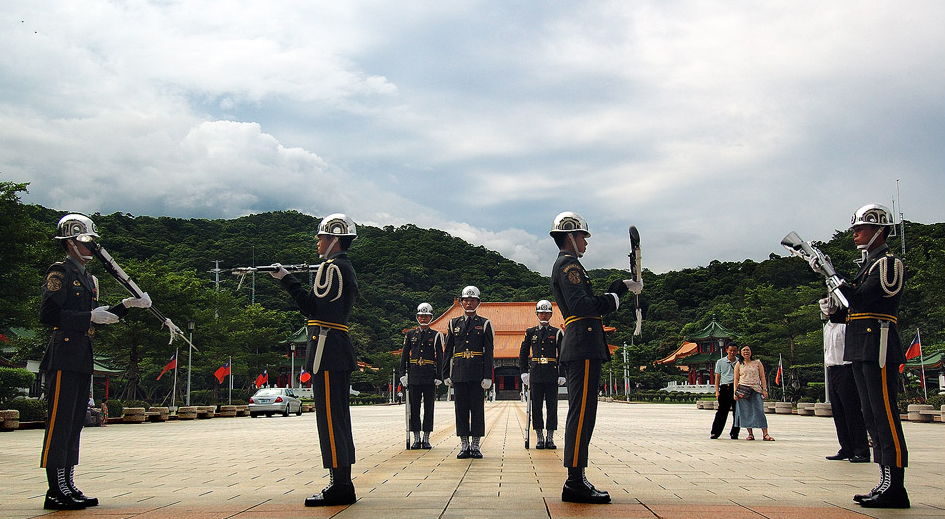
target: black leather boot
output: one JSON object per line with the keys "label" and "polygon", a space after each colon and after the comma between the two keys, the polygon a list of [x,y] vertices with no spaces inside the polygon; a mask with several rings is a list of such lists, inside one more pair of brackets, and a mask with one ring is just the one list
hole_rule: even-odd
{"label": "black leather boot", "polygon": [[888,484],[889,478],[889,467],[880,465],[881,478],[875,487],[865,494],[857,494],[853,496],[853,500],[858,503],[859,503],[876,495]]}
{"label": "black leather boot", "polygon": [[346,505],[355,503],[357,499],[354,486],[351,480],[351,466],[334,469],[330,469],[330,484],[320,493],[305,499],[305,507],[331,506]]}
{"label": "black leather boot", "polygon": [[551,450],[558,449],[554,442],[553,438],[554,430],[548,430],[545,438],[545,442],[544,447]]}
{"label": "black leather boot", "polygon": [[536,430],[536,442],[535,449],[546,449],[546,441],[543,434],[542,430]]}
{"label": "black leather boot", "polygon": [[865,508],[890,508],[901,509],[910,508],[911,504],[908,495],[904,486],[904,468],[898,467],[887,467],[889,470],[889,483],[876,494],[859,502]]}
{"label": "black leather boot", "polygon": [[480,437],[473,437],[470,447],[469,452],[469,456],[474,459],[482,459],[483,456],[480,450]]}
{"label": "black leather boot", "polygon": [[605,504],[611,501],[610,495],[605,491],[599,491],[586,479],[584,467],[578,468],[568,468],[568,478],[564,485],[562,493],[562,501],[569,502],[597,504]]}
{"label": "black leather boot", "polygon": [[46,467],[48,487],[44,502],[44,509],[51,510],[79,510],[87,507],[83,503],[73,498],[67,483],[66,467]]}
{"label": "black leather boot", "polygon": [[428,431],[424,431],[423,434],[420,446],[421,449],[428,449],[426,450],[432,449],[432,446],[429,441],[430,432]]}
{"label": "black leather boot", "polygon": [[460,436],[461,444],[461,451],[456,455],[457,459],[466,459],[470,458],[470,452],[469,439],[465,436]]}
{"label": "black leather boot", "polygon": [[67,468],[66,474],[67,476],[67,484],[72,494],[72,498],[76,501],[83,503],[87,507],[96,506],[100,503],[97,498],[85,496],[83,492],[76,488],[74,481],[74,475],[75,467],[74,465]]}

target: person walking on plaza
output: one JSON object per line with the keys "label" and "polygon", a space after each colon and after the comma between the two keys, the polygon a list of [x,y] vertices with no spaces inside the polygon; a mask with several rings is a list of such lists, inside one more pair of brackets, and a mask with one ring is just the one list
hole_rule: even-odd
{"label": "person walking on plaza", "polygon": [[456,433],[461,442],[461,449],[457,456],[458,459],[474,458],[479,459],[483,457],[480,448],[481,437],[485,435],[484,403],[485,393],[492,385],[492,378],[494,347],[494,331],[490,320],[478,315],[476,311],[480,303],[480,292],[476,286],[466,286],[461,293],[461,304],[464,310],[464,316],[451,319],[446,337],[442,371],[444,383],[454,389],[454,406],[456,426]]}
{"label": "person walking on plaza", "polygon": [[[763,400],[768,397],[766,379],[763,365],[760,360],[754,359],[751,348],[744,345],[741,349],[742,360],[736,364],[734,376],[737,424],[747,429],[748,433],[746,440],[754,440],[753,428],[762,428],[763,441],[775,441],[768,433],[768,426],[763,407]],[[743,388],[748,388],[747,394],[741,394]]]}
{"label": "person walking on plaza", "polygon": [[[441,333],[432,329],[429,325],[433,317],[432,306],[424,302],[417,306],[416,319],[420,327],[409,330],[405,337],[401,359],[401,384],[408,389],[410,410],[409,430],[413,433],[414,439],[411,449],[432,449],[429,438],[433,429],[435,388],[442,383],[439,372],[443,347],[443,337]],[[423,403],[422,440],[420,435],[421,427],[420,413],[421,399]]]}
{"label": "person walking on plaza", "polygon": [[[549,324],[553,308],[550,301],[542,300],[536,304],[536,314],[540,325],[526,329],[519,353],[519,363],[523,384],[527,386],[531,392],[531,403],[532,425],[535,429],[537,438],[536,449],[557,449],[553,438],[557,425],[557,412],[558,386],[565,384],[565,379],[562,375],[558,361],[560,344],[563,337],[563,331]],[[543,408],[547,408],[547,422],[543,418]]]}
{"label": "person walking on plaza", "polygon": [[357,500],[351,476],[351,467],[356,460],[349,406],[350,377],[357,366],[355,350],[348,331],[348,321],[359,292],[355,271],[346,253],[357,236],[355,223],[342,213],[335,213],[327,216],[320,222],[317,234],[317,252],[325,261],[318,266],[313,287],[305,286],[277,262],[272,275],[291,296],[307,319],[308,343],[304,369],[311,374],[317,428],[323,466],[330,470],[330,484],[320,492],[305,500],[305,506],[325,506],[351,504]]}
{"label": "person walking on plaza", "polygon": [[732,411],[733,423],[729,434],[731,439],[738,440],[740,429],[737,424],[734,395],[734,373],[738,360],[736,355],[737,347],[733,344],[729,344],[726,349],[727,355],[716,362],[715,369],[715,393],[718,403],[718,408],[710,432],[710,440],[719,438],[725,425],[729,411]]}
{"label": "person walking on plaza", "polygon": [[75,510],[97,505],[99,499],[85,496],[74,484],[74,469],[79,461],[79,444],[88,406],[93,368],[93,337],[97,327],[117,323],[132,307],[149,308],[152,302],[146,292],[139,298],[127,298],[114,307],[99,306],[99,287],[97,278],[86,270],[86,263],[94,257],[90,243],[99,238],[95,225],[86,215],[69,213],[58,221],[56,237],[67,255],[64,261],[55,263],[47,269],[38,318],[42,324],[52,327],[52,335],[39,366],[44,377],[47,406],[46,425],[41,457],[41,467],[46,469],[48,487],[43,508],[54,510]]}
{"label": "person walking on plaza", "polygon": [[565,327],[559,358],[568,388],[568,410],[564,437],[565,443],[563,464],[569,471],[562,492],[562,500],[568,502],[595,503],[608,503],[611,499],[608,492],[596,489],[586,478],[585,471],[588,464],[588,449],[596,421],[597,405],[597,390],[602,364],[611,358],[603,327],[602,316],[616,311],[620,303],[620,297],[631,290],[638,295],[642,289],[642,281],[615,280],[604,295],[594,295],[592,285],[579,259],[585,252],[590,234],[585,220],[578,213],[562,212],[555,217],[550,234],[559,249],[559,254],[552,269],[552,289],[559,310],[564,318]]}
{"label": "person walking on plaza", "polygon": [[827,391],[840,449],[837,453],[826,457],[827,460],[848,460],[854,463],[869,462],[869,447],[866,429],[854,378],[852,362],[843,360],[846,325],[840,317],[836,301],[831,296],[819,300],[822,318],[824,318],[824,358],[827,374]]}
{"label": "person walking on plaza", "polygon": [[[899,333],[898,314],[906,274],[902,260],[893,253],[886,242],[895,225],[892,213],[884,205],[868,204],[855,211],[851,221],[854,243],[861,253],[860,268],[851,282],[840,285],[840,290],[849,303],[849,309],[837,310],[846,321],[845,343],[843,360],[852,362],[853,374],[865,424],[873,443],[873,460],[880,466],[881,480],[869,493],[855,495],[853,499],[865,508],[910,508],[910,502],[904,483],[904,473],[908,463],[908,451],[897,406],[900,381],[899,366],[906,361]],[[810,265],[816,272],[824,273],[817,261],[813,258]]]}

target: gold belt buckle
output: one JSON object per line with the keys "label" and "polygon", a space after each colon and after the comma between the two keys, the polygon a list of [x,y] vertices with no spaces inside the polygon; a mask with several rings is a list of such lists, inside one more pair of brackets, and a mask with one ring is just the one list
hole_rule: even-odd
{"label": "gold belt buckle", "polygon": [[549,362],[547,358],[545,357],[540,357],[539,360],[539,364],[546,364]]}
{"label": "gold belt buckle", "polygon": [[467,349],[467,350],[464,351],[463,356],[464,359],[469,359],[473,356],[471,351]]}

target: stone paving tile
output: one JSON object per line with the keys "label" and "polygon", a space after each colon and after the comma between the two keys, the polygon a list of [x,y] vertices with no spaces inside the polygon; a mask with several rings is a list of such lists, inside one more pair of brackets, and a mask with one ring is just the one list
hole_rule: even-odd
{"label": "stone paving tile", "polygon": [[[431,450],[405,451],[402,406],[352,407],[357,450],[353,476],[359,499],[352,507],[303,508],[302,500],[328,484],[327,472],[322,468],[314,433],[314,415],[126,425],[85,430],[77,481],[88,494],[100,497],[103,505],[82,512],[60,513],[55,516],[118,518],[181,518],[409,517],[616,517],[844,518],[945,518],[945,444],[942,424],[904,424],[912,465],[906,473],[913,509],[902,511],[860,509],[849,497],[872,487],[879,474],[875,465],[824,461],[837,449],[832,419],[769,414],[770,429],[778,442],[709,440],[706,434],[714,414],[686,405],[601,403],[587,477],[614,497],[611,505],[579,505],[561,502],[563,439],[558,433],[559,450],[524,450],[524,405],[518,402],[487,403],[487,435],[482,442],[483,460],[456,460],[460,445],[454,434],[452,403],[438,402]],[[26,430],[0,434],[0,519],[16,519],[43,516],[44,472],[36,466],[43,431]],[[559,412],[563,428],[565,402]]]}

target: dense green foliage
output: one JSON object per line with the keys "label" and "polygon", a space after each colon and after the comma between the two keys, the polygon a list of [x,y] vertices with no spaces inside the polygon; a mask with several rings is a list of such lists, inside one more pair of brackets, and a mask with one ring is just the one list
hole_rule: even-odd
{"label": "dense green foliage", "polygon": [[[287,363],[284,340],[302,326],[303,318],[279,286],[267,273],[241,280],[225,271],[236,266],[317,263],[314,235],[318,219],[297,212],[283,211],[223,220],[157,218],[125,214],[93,215],[105,247],[152,298],[156,306],[188,334],[188,320],[194,320],[193,339],[200,351],[193,354],[193,394],[208,402],[226,401],[226,386],[219,384],[212,373],[231,356],[235,386],[243,400],[258,372]],[[816,302],[825,292],[822,280],[799,258],[773,255],[764,261],[722,262],[660,274],[644,271],[645,289],[640,301],[645,313],[642,337],[632,337],[634,318],[632,299],[626,297],[618,313],[606,317],[605,323],[616,328],[609,342],[626,348],[631,386],[652,390],[682,376],[674,366],[653,365],[653,361],[674,351],[685,337],[707,325],[713,318],[736,333],[738,343],[751,345],[771,374],[782,354],[790,383],[797,379],[802,387],[819,373],[817,369],[792,370],[793,366],[822,363],[822,337]],[[362,291],[349,326],[361,360],[380,369],[355,373],[351,382],[359,389],[386,387],[397,358],[389,353],[402,345],[402,330],[415,325],[413,311],[421,300],[433,303],[436,312],[445,311],[464,285],[478,285],[486,301],[532,301],[551,297],[549,279],[480,246],[475,246],[441,231],[408,225],[395,228],[362,226],[350,252]],[[0,331],[12,326],[36,330],[37,339],[16,341],[16,360],[39,359],[48,333],[36,323],[39,289],[47,265],[63,257],[52,237],[61,211],[20,203],[17,195],[26,185],[0,182],[0,217],[14,232],[0,234]],[[154,379],[179,346],[179,366],[186,367],[189,358],[183,340],[168,346],[168,333],[150,313],[134,309],[121,325],[108,327],[96,336],[96,352],[123,371],[115,397],[169,404],[172,376]],[[903,340],[908,341],[920,327],[926,353],[942,349],[945,309],[945,224],[907,224],[909,250],[904,257],[909,274],[900,318]],[[842,273],[853,275],[856,254],[849,232],[837,232],[828,242],[818,244]],[[97,265],[89,265],[101,280],[103,301],[115,303],[127,294]],[[603,269],[589,272],[599,291],[625,275],[623,271]],[[622,380],[623,356],[621,351],[605,368]],[[178,381],[178,405],[187,381]],[[214,284],[216,260],[220,263],[219,284]]]}
{"label": "dense green foliage", "polygon": [[0,367],[0,405],[5,405],[16,397],[20,395],[21,390],[32,385],[35,378],[34,374],[25,369]]}

